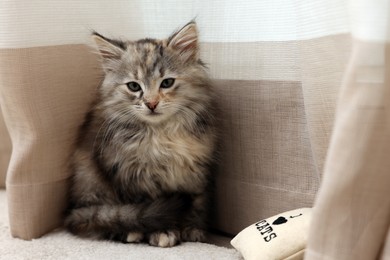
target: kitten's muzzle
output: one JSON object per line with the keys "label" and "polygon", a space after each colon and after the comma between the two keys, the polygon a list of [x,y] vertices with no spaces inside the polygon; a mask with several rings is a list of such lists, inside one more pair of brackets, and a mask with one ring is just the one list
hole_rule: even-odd
{"label": "kitten's muzzle", "polygon": [[144,103],[153,113],[156,108],[159,102],[160,101],[149,101]]}

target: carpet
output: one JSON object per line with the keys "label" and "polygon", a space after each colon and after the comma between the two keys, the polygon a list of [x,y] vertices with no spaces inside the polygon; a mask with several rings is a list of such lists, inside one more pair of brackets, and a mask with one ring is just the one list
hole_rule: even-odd
{"label": "carpet", "polygon": [[[231,248],[204,243],[184,243],[172,248],[158,248],[149,246],[145,244],[124,244],[107,241],[95,241],[76,237],[61,229],[52,232],[38,239],[28,241],[12,238],[9,231],[7,205],[6,204],[6,194],[4,190],[0,190],[0,260],[39,260],[54,259],[58,260],[67,259],[83,260],[96,259],[113,259],[118,260],[122,259],[147,260],[195,260],[199,259],[204,260],[217,260],[221,259],[226,260],[241,260],[242,258],[238,252]],[[228,246],[229,239],[215,236],[211,236],[211,242]]]}

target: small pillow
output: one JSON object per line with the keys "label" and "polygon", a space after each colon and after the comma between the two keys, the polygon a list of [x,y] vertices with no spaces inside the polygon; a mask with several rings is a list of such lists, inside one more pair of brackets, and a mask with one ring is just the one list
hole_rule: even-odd
{"label": "small pillow", "polygon": [[237,235],[231,242],[232,246],[238,250],[246,260],[294,260],[303,259],[304,255],[304,250],[306,245],[311,218],[311,208],[303,208],[300,209],[289,211],[258,222],[246,228]]}

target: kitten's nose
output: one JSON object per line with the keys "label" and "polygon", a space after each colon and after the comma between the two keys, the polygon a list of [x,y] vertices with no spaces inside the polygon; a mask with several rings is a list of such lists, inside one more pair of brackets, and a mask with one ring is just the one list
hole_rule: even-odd
{"label": "kitten's nose", "polygon": [[145,102],[145,105],[153,112],[157,106],[159,102],[158,100],[153,100],[155,101],[151,101]]}

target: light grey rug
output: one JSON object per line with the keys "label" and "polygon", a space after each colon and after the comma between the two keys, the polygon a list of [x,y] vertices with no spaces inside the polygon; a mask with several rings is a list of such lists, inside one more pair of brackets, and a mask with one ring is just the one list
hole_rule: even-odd
{"label": "light grey rug", "polygon": [[56,259],[54,260],[69,259],[132,259],[136,260],[140,259],[163,260],[185,260],[189,259],[194,260],[207,260],[211,259],[220,260],[238,260],[242,259],[239,253],[233,249],[202,243],[184,243],[176,247],[170,248],[159,248],[153,247],[143,244],[124,244],[105,241],[94,241],[77,238],[62,230],[58,230],[46,235],[39,239],[35,239],[31,241],[25,241],[18,239],[12,238],[9,233],[8,216],[6,202],[6,195],[4,190],[0,190],[0,260],[11,260],[28,259],[35,260]]}

